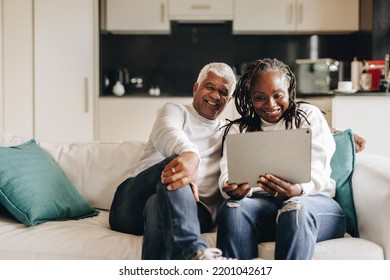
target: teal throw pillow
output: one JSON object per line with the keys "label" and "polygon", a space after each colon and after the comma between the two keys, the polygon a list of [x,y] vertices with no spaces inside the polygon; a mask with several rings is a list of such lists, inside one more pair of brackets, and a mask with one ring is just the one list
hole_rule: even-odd
{"label": "teal throw pillow", "polygon": [[18,146],[8,147],[0,147],[0,203],[19,221],[26,225],[30,226],[49,221],[53,221],[84,218],[96,215],[99,213],[96,209],[92,208],[73,185],[65,174],[47,152],[40,148],[34,140],[33,140]]}
{"label": "teal throw pillow", "polygon": [[353,198],[352,185],[352,177],[355,167],[355,148],[352,131],[349,129],[339,132],[334,134],[334,139],[336,143],[336,150],[332,158],[331,163],[332,171],[331,176],[336,182],[336,194],[335,199],[339,204],[343,210],[346,216],[346,231],[352,236],[359,237],[358,226]]}

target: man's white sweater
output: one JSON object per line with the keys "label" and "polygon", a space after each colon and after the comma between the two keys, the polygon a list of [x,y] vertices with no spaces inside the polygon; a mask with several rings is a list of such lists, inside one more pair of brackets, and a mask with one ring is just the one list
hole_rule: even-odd
{"label": "man's white sweater", "polygon": [[198,171],[198,179],[196,183],[198,187],[200,200],[207,208],[212,216],[214,223],[216,218],[218,208],[223,199],[218,187],[218,181],[220,174],[221,148],[223,129],[220,129],[226,121],[205,119],[194,108],[192,104],[184,105],[172,103],[166,103],[159,111],[158,116],[150,134],[142,159],[132,171],[130,176],[133,177],[142,171],[167,157],[189,151],[197,153],[200,159],[200,165]]}

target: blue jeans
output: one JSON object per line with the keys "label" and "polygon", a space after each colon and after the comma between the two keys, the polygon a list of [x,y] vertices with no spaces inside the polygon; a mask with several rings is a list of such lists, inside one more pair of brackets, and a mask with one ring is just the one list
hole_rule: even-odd
{"label": "blue jeans", "polygon": [[197,250],[203,250],[208,246],[202,237],[201,232],[210,230],[212,225],[211,220],[211,216],[201,203],[196,203],[190,186],[188,185],[173,191],[166,191],[166,184],[161,184],[161,173],[167,163],[171,161],[174,157],[170,157],[138,174],[137,176],[126,180],[118,187],[111,206],[109,223],[112,229],[121,232],[140,235],[144,235],[142,250],[142,259],[189,259],[195,254]]}
{"label": "blue jeans", "polygon": [[275,241],[275,259],[279,260],[294,259],[312,259],[316,242],[344,237],[346,226],[345,216],[341,208],[335,200],[325,195],[314,195],[295,197],[282,201],[269,196],[255,196],[238,200],[231,199],[224,202],[220,209],[217,238],[217,247],[223,251],[224,256],[240,259],[252,259],[258,257],[258,242]]}

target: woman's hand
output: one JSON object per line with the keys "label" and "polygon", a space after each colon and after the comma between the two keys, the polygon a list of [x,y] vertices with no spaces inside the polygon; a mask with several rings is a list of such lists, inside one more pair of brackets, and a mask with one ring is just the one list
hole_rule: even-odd
{"label": "woman's hand", "polygon": [[223,191],[232,198],[237,199],[241,199],[245,197],[249,192],[250,191],[250,187],[248,183],[239,184],[233,183],[229,184],[231,183],[226,182],[222,188]]}
{"label": "woman's hand", "polygon": [[258,186],[260,187],[271,195],[279,199],[287,199],[294,196],[298,196],[302,194],[302,190],[300,185],[296,184],[293,184],[287,181],[285,181],[271,174],[266,174],[265,176],[261,176],[259,177]]}

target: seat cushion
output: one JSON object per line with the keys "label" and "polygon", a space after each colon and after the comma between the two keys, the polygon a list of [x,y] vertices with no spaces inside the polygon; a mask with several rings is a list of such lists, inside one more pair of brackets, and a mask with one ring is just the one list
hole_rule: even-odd
{"label": "seat cushion", "polygon": [[[371,259],[378,260],[383,260],[384,256],[382,248],[378,245],[370,241],[359,238],[349,237],[343,237],[345,238],[334,239],[321,242],[316,244],[315,251],[313,259],[318,260],[367,260]],[[264,259],[270,260],[274,259],[275,242],[265,242],[258,245],[259,253],[259,258]]]}
{"label": "seat cushion", "polygon": [[0,215],[0,259],[20,259],[27,260],[31,259],[52,260],[98,260],[141,259],[142,242],[143,238],[139,236],[117,232],[110,229],[108,220],[109,212],[102,210],[98,216],[77,220],[73,220],[49,222],[41,224],[28,228],[19,223],[10,216]]}

